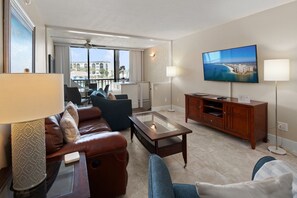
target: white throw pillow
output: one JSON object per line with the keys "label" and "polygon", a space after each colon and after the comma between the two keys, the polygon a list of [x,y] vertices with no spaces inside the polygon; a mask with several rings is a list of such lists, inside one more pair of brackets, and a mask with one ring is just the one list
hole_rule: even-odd
{"label": "white throw pillow", "polygon": [[116,97],[111,93],[109,93],[107,98],[109,99],[107,100],[116,100]]}
{"label": "white throw pillow", "polygon": [[80,138],[80,134],[76,124],[73,118],[67,110],[65,110],[60,122],[60,125],[63,132],[64,139],[67,143],[74,142]]}
{"label": "white throw pillow", "polygon": [[77,109],[77,108],[71,101],[69,102],[68,102],[65,108],[65,110],[67,110],[73,118],[77,126],[78,126],[79,122],[79,117]]}
{"label": "white throw pillow", "polygon": [[292,183],[293,177],[291,173],[285,174],[277,177],[273,177],[258,181],[252,181],[223,185],[215,185],[207,183],[200,182],[196,182],[196,188],[200,198],[231,198],[235,197],[246,198],[292,198]]}

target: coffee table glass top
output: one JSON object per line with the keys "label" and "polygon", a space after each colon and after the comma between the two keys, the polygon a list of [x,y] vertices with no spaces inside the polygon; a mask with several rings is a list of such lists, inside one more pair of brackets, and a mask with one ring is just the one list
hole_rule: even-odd
{"label": "coffee table glass top", "polygon": [[146,126],[153,130],[157,133],[164,133],[174,131],[178,129],[166,119],[164,119],[158,114],[151,112],[147,112],[149,113],[144,113],[135,115],[136,118]]}
{"label": "coffee table glass top", "polygon": [[181,125],[174,122],[162,115],[157,112],[152,111],[148,111],[146,112],[136,113],[131,116],[129,116],[129,119],[133,122],[133,126],[137,127],[141,131],[151,140],[154,141],[171,137],[175,136],[184,135],[192,132],[191,130]]}

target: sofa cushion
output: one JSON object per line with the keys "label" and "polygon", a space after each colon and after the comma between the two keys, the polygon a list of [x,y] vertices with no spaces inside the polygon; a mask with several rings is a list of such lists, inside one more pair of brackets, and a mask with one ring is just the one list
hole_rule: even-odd
{"label": "sofa cushion", "polygon": [[67,110],[65,110],[61,120],[60,123],[61,128],[63,132],[64,140],[68,143],[74,142],[80,138],[80,134],[75,122],[73,118]]}
{"label": "sofa cushion", "polygon": [[103,118],[97,118],[99,119],[87,120],[83,122],[80,122],[79,127],[79,131],[81,135],[97,132],[107,131],[111,131],[111,129],[107,123]]}
{"label": "sofa cushion", "polygon": [[66,106],[65,108],[73,118],[77,126],[78,126],[79,122],[79,116],[77,111],[77,107],[70,101],[69,101]]}
{"label": "sofa cushion", "polygon": [[46,153],[48,155],[57,151],[63,147],[63,134],[60,127],[59,123],[61,119],[61,116],[58,114],[54,116],[51,116],[45,119],[45,127]]}
{"label": "sofa cushion", "polygon": [[285,174],[277,177],[273,177],[263,180],[255,181],[251,181],[239,183],[223,185],[215,185],[207,183],[199,182],[196,183],[197,190],[201,198],[205,197],[210,198],[218,198],[216,197],[225,198],[235,197],[248,198],[254,197],[261,198],[280,198],[278,197],[287,198],[292,198],[292,183],[293,177],[291,173]]}

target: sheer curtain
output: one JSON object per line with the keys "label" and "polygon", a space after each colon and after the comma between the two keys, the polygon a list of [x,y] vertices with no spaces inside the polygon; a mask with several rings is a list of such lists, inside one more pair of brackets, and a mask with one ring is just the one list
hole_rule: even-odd
{"label": "sheer curtain", "polygon": [[61,44],[56,44],[54,48],[55,48],[55,61],[56,73],[60,73],[64,74],[64,84],[67,84],[67,86],[71,86],[70,73],[70,47],[69,45]]}
{"label": "sheer curtain", "polygon": [[142,81],[143,63],[143,55],[142,57],[143,52],[142,51],[130,50],[130,60],[129,77],[129,81],[132,82],[138,82]]}

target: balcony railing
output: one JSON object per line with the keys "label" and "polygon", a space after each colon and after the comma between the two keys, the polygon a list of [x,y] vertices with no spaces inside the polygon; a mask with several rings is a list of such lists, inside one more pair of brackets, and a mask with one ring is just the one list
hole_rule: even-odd
{"label": "balcony railing", "polygon": [[81,88],[85,88],[87,84],[88,83],[92,83],[97,84],[97,89],[101,88],[105,89],[103,88],[107,85],[112,85],[110,84],[114,83],[114,79],[89,79],[91,80],[83,79],[73,79],[71,80],[78,84]]}

